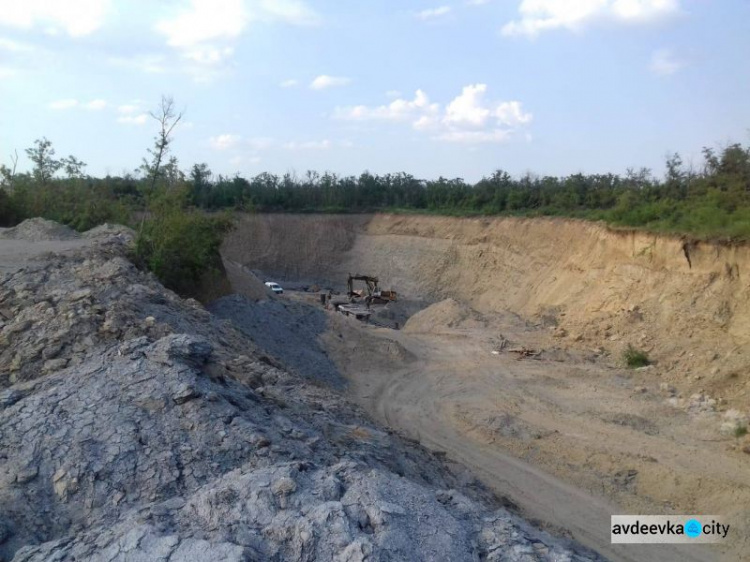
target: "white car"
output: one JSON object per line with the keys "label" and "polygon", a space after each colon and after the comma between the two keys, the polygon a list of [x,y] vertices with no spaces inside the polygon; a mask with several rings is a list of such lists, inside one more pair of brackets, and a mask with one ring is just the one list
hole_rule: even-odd
{"label": "white car", "polygon": [[268,281],[270,282],[265,282],[265,286],[270,289],[276,294],[283,294],[283,288],[279,285],[277,283]]}

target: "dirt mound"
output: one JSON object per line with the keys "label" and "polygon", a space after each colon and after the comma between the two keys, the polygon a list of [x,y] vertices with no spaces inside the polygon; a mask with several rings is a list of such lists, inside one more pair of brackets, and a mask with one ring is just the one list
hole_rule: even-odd
{"label": "dirt mound", "polygon": [[478,312],[452,298],[449,298],[430,306],[414,315],[409,319],[404,327],[405,331],[413,333],[439,333],[449,329],[461,328],[466,329],[485,327],[487,323]]}
{"label": "dirt mound", "polygon": [[115,236],[130,242],[135,240],[136,232],[130,228],[122,225],[105,223],[105,224],[95,227],[83,233],[82,236],[88,239],[95,239]]}
{"label": "dirt mound", "polygon": [[0,239],[6,239],[23,240],[35,242],[38,241],[57,241],[72,240],[80,238],[80,235],[70,228],[53,221],[40,218],[33,218],[26,220],[14,227],[0,230]]}

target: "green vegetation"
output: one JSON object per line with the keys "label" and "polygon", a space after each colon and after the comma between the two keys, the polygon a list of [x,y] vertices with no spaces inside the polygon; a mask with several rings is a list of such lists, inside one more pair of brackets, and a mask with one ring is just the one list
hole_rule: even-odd
{"label": "green vegetation", "polygon": [[232,222],[227,214],[210,215],[197,209],[192,203],[192,187],[178,168],[176,159],[169,156],[172,132],[182,116],[175,112],[172,98],[163,98],[157,112],[150,115],[159,123],[159,130],[138,174],[98,179],[85,174],[86,164],[73,156],[58,160],[51,142],[45,138],[39,139],[26,153],[33,166],[29,173],[17,173],[18,154],[11,156],[12,168],[0,165],[0,226],[11,226],[26,218],[39,216],[66,224],[81,232],[107,222],[126,224],[137,230],[133,259],[135,263],[154,272],[164,285],[184,296],[198,296],[201,280],[222,269],[219,250],[224,234],[231,228]]}
{"label": "green vegetation", "polygon": [[161,126],[148,157],[133,176],[94,178],[84,174],[85,164],[72,156],[56,161],[50,141],[41,139],[27,152],[34,165],[31,172],[19,174],[4,165],[0,170],[0,224],[10,225],[29,216],[44,216],[83,230],[103,221],[122,221],[129,212],[147,209],[153,196],[166,190],[185,189],[191,207],[211,211],[226,209],[265,212],[323,212],[330,213],[383,211],[464,216],[561,216],[604,221],[613,226],[645,228],[652,231],[685,234],[698,238],[750,239],[750,148],[735,143],[721,150],[705,149],[703,166],[698,170],[685,167],[677,154],[668,159],[665,179],[654,178],[648,170],[629,171],[623,176],[611,174],[576,174],[565,177],[540,177],[526,175],[517,179],[500,170],[472,185],[457,179],[422,180],[405,173],[374,175],[366,172],[357,177],[307,172],[304,176],[261,174],[249,179],[239,176],[214,176],[206,164],[195,164],[187,175],[180,170],[177,158],[169,155],[170,133],[181,116],[173,111],[170,99],[159,115],[152,115]]}
{"label": "green vegetation", "polygon": [[209,218],[214,211],[305,212],[339,213],[380,211],[465,216],[561,216],[603,221],[617,227],[636,227],[653,231],[684,234],[697,239],[750,240],[750,148],[736,143],[719,150],[705,149],[701,169],[687,168],[677,154],[668,159],[666,177],[657,180],[646,168],[624,174],[576,174],[564,177],[539,177],[528,174],[517,179],[500,170],[472,185],[460,178],[423,180],[405,173],[374,175],[366,172],[357,177],[308,171],[304,176],[263,174],[248,179],[241,176],[214,176],[206,164],[194,164],[188,174],[183,173],[176,158],[170,154],[172,133],[182,118],[171,98],[163,98],[156,112],[150,114],[159,127],[153,143],[141,166],[131,174],[95,178],[86,173],[86,164],[72,155],[57,160],[52,142],[43,137],[25,151],[33,167],[28,172],[17,172],[18,153],[11,154],[11,166],[0,165],[0,226],[11,226],[26,218],[39,216],[60,222],[82,231],[106,222],[129,224],[138,231],[136,259],[158,274],[167,286],[183,291],[194,284],[201,270],[218,262],[218,246],[229,225],[227,217]]}
{"label": "green vegetation", "polygon": [[205,276],[217,273],[221,268],[219,249],[225,234],[232,226],[232,222],[228,215],[212,216],[187,206],[187,191],[175,191],[156,196],[150,206],[149,218],[144,221],[137,237],[133,256],[135,263],[151,270],[165,286],[184,296],[197,296],[201,281]]}
{"label": "green vegetation", "polygon": [[421,180],[404,173],[377,176],[365,172],[356,178],[310,172],[304,176],[261,174],[249,180],[240,176],[213,178],[206,164],[194,166],[190,177],[194,204],[205,209],[232,208],[246,210],[293,212],[342,212],[384,211],[462,216],[511,215],[516,216],[563,216],[604,221],[614,226],[643,228],[654,231],[687,234],[700,239],[717,238],[750,239],[750,148],[735,143],[718,152],[704,148],[704,161],[701,170],[686,168],[678,155],[668,158],[666,177],[661,180],[653,177],[649,170],[629,171],[623,176],[611,174],[577,174],[561,178],[526,176],[514,178],[505,172],[498,171],[473,185],[458,179]]}
{"label": "green vegetation", "polygon": [[650,361],[647,355],[644,351],[638,350],[631,345],[628,345],[627,349],[623,353],[623,358],[627,366],[631,368],[636,368],[648,366]]}
{"label": "green vegetation", "polygon": [[734,430],[734,437],[738,439],[742,438],[743,437],[748,434],[748,429],[746,425],[738,425]]}

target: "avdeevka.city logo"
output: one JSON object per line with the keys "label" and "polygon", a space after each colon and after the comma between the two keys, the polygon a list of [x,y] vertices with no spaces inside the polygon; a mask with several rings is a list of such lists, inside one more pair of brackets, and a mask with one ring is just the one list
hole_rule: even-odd
{"label": "avdeevka.city logo", "polygon": [[695,519],[691,519],[685,523],[684,531],[687,536],[691,538],[699,537],[702,533],[702,526],[701,522]]}
{"label": "avdeevka.city logo", "polygon": [[706,515],[635,516],[613,515],[611,519],[611,542],[629,544],[642,543],[675,543],[679,544],[718,543],[727,540],[731,526],[722,516]]}

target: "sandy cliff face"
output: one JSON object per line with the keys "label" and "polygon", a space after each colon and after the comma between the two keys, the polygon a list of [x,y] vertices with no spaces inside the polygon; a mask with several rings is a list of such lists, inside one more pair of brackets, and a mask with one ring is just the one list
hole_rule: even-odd
{"label": "sandy cliff face", "polygon": [[646,350],[658,363],[659,375],[693,393],[706,392],[740,406],[748,403],[747,353],[750,342],[750,306],[746,273],[750,265],[750,247],[707,244],[685,244],[681,238],[612,230],[595,223],[558,219],[464,219],[441,217],[388,215],[361,216],[320,216],[259,215],[246,217],[224,248],[229,258],[282,279],[326,280],[342,287],[347,271],[379,275],[383,285],[410,297],[425,295],[433,299],[454,298],[481,311],[509,310],[558,329],[558,334],[572,346],[603,350],[616,361],[627,344]]}

